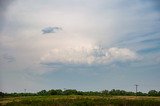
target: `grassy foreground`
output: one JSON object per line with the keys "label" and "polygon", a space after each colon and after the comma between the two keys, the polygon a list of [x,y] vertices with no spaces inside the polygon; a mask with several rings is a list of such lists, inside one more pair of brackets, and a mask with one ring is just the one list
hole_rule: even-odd
{"label": "grassy foreground", "polygon": [[160,97],[156,97],[140,96],[104,96],[85,96],[73,95],[65,96],[60,95],[58,96],[35,96],[17,97],[12,97],[0,98],[0,106],[36,106],[160,106]]}

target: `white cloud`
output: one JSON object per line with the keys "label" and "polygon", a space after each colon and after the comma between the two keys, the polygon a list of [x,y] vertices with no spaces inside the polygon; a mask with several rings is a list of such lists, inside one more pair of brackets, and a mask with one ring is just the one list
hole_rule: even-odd
{"label": "white cloud", "polygon": [[[32,75],[35,74],[42,74],[51,71],[56,70],[56,67],[45,67],[41,63],[56,63],[59,68],[64,71],[70,68],[70,67],[76,69],[78,66],[80,69],[85,65],[86,70],[90,71],[96,66],[97,70],[101,70],[102,66],[106,67],[111,63],[124,62],[125,67],[127,63],[139,59],[139,55],[137,51],[145,48],[152,47],[156,44],[143,44],[139,45],[140,38],[136,36],[141,36],[141,41],[143,41],[145,37],[151,38],[153,34],[149,33],[152,32],[159,31],[159,12],[153,11],[153,4],[148,2],[143,2],[144,0],[73,0],[38,0],[38,2],[35,0],[15,0],[6,7],[6,2],[2,3],[5,5],[0,7],[0,13],[2,13],[2,18],[0,18],[0,38],[0,70],[4,85],[10,85],[13,76],[8,76],[8,73],[20,72],[21,76],[22,76],[28,72]],[[140,66],[143,63],[149,61],[146,66],[152,63],[154,59],[158,64],[160,60],[159,57],[152,59],[153,58],[152,54],[148,56],[148,60],[144,58],[144,62],[138,63],[134,62]],[[58,31],[58,33],[52,33],[56,30],[52,26],[58,26],[62,27],[64,31]],[[44,32],[54,36],[46,36],[42,35],[41,28],[44,28]],[[24,83],[23,79],[19,85],[16,85],[17,88],[21,88]],[[21,81],[15,74],[13,78],[17,78],[17,81]],[[104,47],[94,46],[101,43]],[[153,36],[159,37],[159,33]],[[45,28],[45,26],[51,26],[50,28]],[[71,63],[68,67],[65,65]],[[7,83],[6,79],[10,79]],[[134,70],[131,68],[127,70]],[[5,88],[11,88],[10,86]],[[91,67],[89,70],[88,66]],[[115,68],[114,66],[111,70]]]}
{"label": "white cloud", "polygon": [[44,63],[56,63],[58,62],[63,63],[67,63],[78,64],[76,63],[83,64],[90,64],[97,63],[104,64],[109,63],[113,61],[129,61],[136,60],[138,57],[135,52],[130,50],[131,49],[124,48],[120,48],[112,47],[114,48],[105,49],[99,46],[95,46],[97,47],[91,47],[87,48],[83,47],[73,48],[60,49],[60,48],[53,49],[50,51],[45,55],[41,58],[41,62]]}
{"label": "white cloud", "polygon": [[[141,14],[151,5],[137,2],[139,1],[130,2],[123,0],[130,5],[124,6],[123,1],[104,0],[100,1],[94,0],[93,1],[87,0],[66,1],[64,0],[60,1],[56,0],[50,1],[51,0],[45,1],[41,0],[37,3],[33,3],[33,1],[29,0],[25,1],[17,0],[10,5],[5,13],[5,20],[3,27],[3,31],[0,32],[0,40],[1,48],[5,48],[2,54],[7,53],[14,55],[16,61],[12,65],[17,67],[20,67],[19,71],[25,69],[28,67],[33,67],[34,62],[38,62],[41,57],[42,62],[51,62],[58,61],[62,62],[83,63],[91,64],[94,63],[105,63],[115,61],[124,61],[133,60],[137,57],[136,53],[126,48],[125,50],[124,46],[118,46],[122,48],[111,48],[113,47],[117,47],[117,45],[112,45],[122,39],[126,41],[126,37],[131,36],[127,34],[133,32],[140,33],[138,32],[146,32],[147,28],[151,29],[150,25],[154,26],[154,20],[158,18],[157,13],[148,13],[144,14],[143,18]],[[40,30],[46,26],[51,26],[60,26],[64,29],[58,33],[50,33],[50,35],[54,34],[57,36],[42,36],[41,32]],[[99,49],[93,46],[99,43],[104,45],[104,47],[110,49],[97,50]],[[6,64],[6,70],[12,70],[8,64]],[[51,27],[49,32],[54,32],[53,28]],[[127,46],[129,48],[134,48],[129,45]],[[139,5],[135,5],[134,6],[135,2]],[[143,27],[146,30],[142,30]],[[37,70],[41,70],[38,67]]]}
{"label": "white cloud", "polygon": [[124,48],[120,48],[112,47],[114,48],[110,48],[108,51],[108,54],[106,56],[114,60],[114,59],[121,60],[133,60],[137,59],[137,57],[136,53],[130,50],[131,49]]}

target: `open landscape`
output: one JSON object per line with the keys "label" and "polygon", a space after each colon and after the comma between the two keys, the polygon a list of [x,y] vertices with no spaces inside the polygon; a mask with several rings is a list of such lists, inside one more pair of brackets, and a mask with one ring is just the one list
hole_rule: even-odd
{"label": "open landscape", "polygon": [[134,96],[89,96],[71,95],[67,96],[61,95],[57,95],[59,96],[36,96],[18,97],[11,97],[1,98],[0,101],[0,105],[5,106],[160,106],[160,97],[154,97]]}
{"label": "open landscape", "polygon": [[58,90],[51,89],[53,90],[45,91],[47,90],[42,90],[36,93],[1,93],[0,104],[0,105],[5,106],[160,106],[160,92],[153,90],[152,90],[147,93],[137,92],[138,93],[123,91],[125,90],[116,90],[114,89],[110,91],[106,90],[100,91],[101,92],[95,91],[88,91],[86,92],[82,91],[78,91],[74,89],[69,89],[62,91],[64,90],[56,89]]}
{"label": "open landscape", "polygon": [[160,106],[160,0],[0,0],[0,106]]}

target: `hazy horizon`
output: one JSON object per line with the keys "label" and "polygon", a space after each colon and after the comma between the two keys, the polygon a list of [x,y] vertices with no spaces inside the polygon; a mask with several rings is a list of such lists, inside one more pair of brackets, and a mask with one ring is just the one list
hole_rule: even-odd
{"label": "hazy horizon", "polygon": [[23,92],[25,88],[29,92],[36,92],[45,89],[47,90],[52,89],[74,89],[88,91],[92,90],[95,91],[117,89],[129,91],[135,91],[135,84],[139,84],[138,91],[147,92],[153,89],[160,90],[160,12],[160,2],[157,0],[0,0],[0,91],[7,92]]}

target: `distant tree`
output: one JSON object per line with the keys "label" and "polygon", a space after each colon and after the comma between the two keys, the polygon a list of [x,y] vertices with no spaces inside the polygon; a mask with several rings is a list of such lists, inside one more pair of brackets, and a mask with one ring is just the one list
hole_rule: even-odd
{"label": "distant tree", "polygon": [[108,93],[111,95],[116,95],[116,91],[117,90],[113,89]]}
{"label": "distant tree", "polygon": [[135,93],[133,92],[126,92],[126,95],[131,96],[135,95]]}
{"label": "distant tree", "polygon": [[109,91],[109,95],[121,95],[124,96],[122,95],[126,96],[124,95],[132,96],[130,95],[135,95],[135,93],[133,92],[127,92],[124,90],[119,90],[111,89],[113,90]]}
{"label": "distant tree", "polygon": [[150,90],[148,93],[149,96],[158,96],[158,92],[155,90]]}
{"label": "distant tree", "polygon": [[52,89],[48,91],[48,94],[53,95],[62,95],[63,93],[61,89],[57,89],[57,90]]}
{"label": "distant tree", "polygon": [[126,95],[128,93],[126,91],[122,90],[121,89],[119,95]]}
{"label": "distant tree", "polygon": [[58,95],[62,95],[63,93],[64,92],[60,89],[58,89],[56,90],[57,94]]}
{"label": "distant tree", "polygon": [[45,90],[42,90],[36,93],[39,95],[47,95],[49,93]]}
{"label": "distant tree", "polygon": [[64,93],[62,94],[67,95],[76,95],[78,93],[77,90],[73,89],[68,89],[62,92]]}
{"label": "distant tree", "polygon": [[144,93],[140,92],[137,92],[136,95],[139,96],[145,96]]}
{"label": "distant tree", "polygon": [[160,96],[160,90],[158,93],[158,96]]}
{"label": "distant tree", "polygon": [[104,95],[109,95],[109,91],[107,90],[103,90],[102,93]]}
{"label": "distant tree", "polygon": [[77,91],[77,95],[84,95],[84,92],[82,91]]}
{"label": "distant tree", "polygon": [[4,97],[5,93],[1,92],[0,93],[0,97]]}
{"label": "distant tree", "polygon": [[[42,90],[36,93],[15,93],[17,92],[13,93],[6,93],[0,92],[0,97],[8,96],[6,97],[15,96],[29,96],[44,95],[95,95],[99,96],[104,95],[125,95],[132,96],[136,94],[133,92],[129,92],[122,90],[117,90],[113,89],[110,91],[106,90],[100,91],[78,91],[75,89],[68,89],[63,91],[60,89],[55,89],[57,90],[52,89],[48,91],[44,90]],[[137,92],[137,96],[160,96],[160,91],[152,90],[151,90],[147,93]]]}

